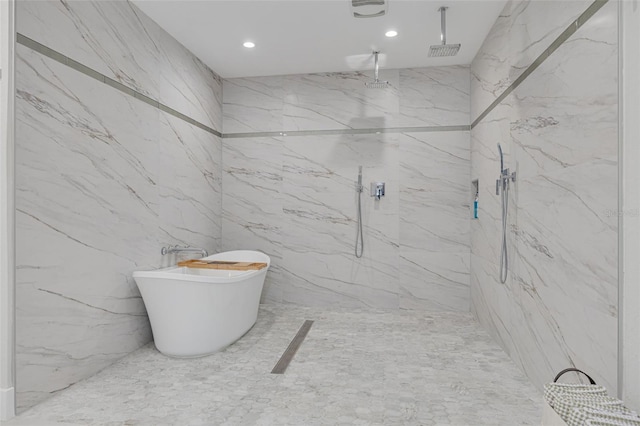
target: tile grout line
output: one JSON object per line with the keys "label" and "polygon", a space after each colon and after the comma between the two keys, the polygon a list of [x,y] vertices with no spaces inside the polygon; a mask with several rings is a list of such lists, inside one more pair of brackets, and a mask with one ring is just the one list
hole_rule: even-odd
{"label": "tile grout line", "polygon": [[114,88],[151,106],[182,120],[218,137],[223,137],[222,133],[186,115],[119,82],[89,67],[42,44],[19,33],[16,33],[16,42],[62,64],[113,88]]}
{"label": "tile grout line", "polygon": [[305,321],[296,334],[293,339],[276,364],[270,374],[284,374],[307,335],[314,321],[310,320],[305,320]]}
{"label": "tile grout line", "polygon": [[509,95],[553,53],[563,44],[580,28],[604,6],[610,0],[595,0],[590,6],[563,31],[527,68],[527,69],[506,88],[504,92],[497,97],[472,123],[470,127],[474,128]]}

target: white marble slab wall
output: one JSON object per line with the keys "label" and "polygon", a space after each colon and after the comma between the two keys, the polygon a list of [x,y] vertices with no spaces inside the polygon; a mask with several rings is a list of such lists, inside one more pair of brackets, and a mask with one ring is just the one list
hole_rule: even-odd
{"label": "white marble slab wall", "polygon": [[[559,370],[572,366],[584,369],[613,394],[617,392],[617,175],[617,71],[618,57],[617,34],[617,2],[609,2],[550,56],[471,131],[472,178],[480,179],[480,220],[472,221],[471,268],[472,310],[481,322],[495,337],[538,387],[551,380]],[[479,77],[496,97],[501,93],[502,72],[487,67],[487,57],[506,68],[518,69],[528,61],[530,49],[521,47],[520,42],[532,34],[560,34],[558,24],[580,13],[571,2],[532,2],[510,2],[472,65],[472,82]],[[506,152],[506,166],[517,172],[517,182],[512,187],[508,228],[510,261],[509,280],[503,285],[498,280],[501,228],[500,200],[495,194],[495,181],[499,173],[498,141]],[[472,103],[480,113],[488,101],[484,96],[472,97]],[[515,50],[523,51],[522,56],[503,54]],[[512,29],[507,39],[502,32],[507,27]],[[549,45],[553,39],[544,38],[543,49]],[[522,10],[518,17],[509,13],[514,10]]]}
{"label": "white marble slab wall", "polygon": [[427,308],[434,310],[469,311],[470,229],[469,225],[471,196],[470,189],[470,132],[418,132],[400,134],[401,159],[399,166],[401,183],[400,190],[400,276],[400,307],[407,309]]}
{"label": "white marble slab wall", "polygon": [[[19,44],[16,61],[17,301],[17,376],[18,406],[22,410],[91,375],[152,339],[144,305],[131,275],[134,270],[157,268],[175,260],[161,257],[159,248],[168,244],[189,244],[217,252],[221,245],[221,142],[220,138]],[[18,28],[36,41],[63,52],[123,82],[219,130],[221,81],[127,2],[19,2]],[[145,52],[150,44],[163,50]],[[200,92],[196,98],[186,87]],[[126,41],[127,50],[118,51]],[[183,64],[179,70],[171,64]]]}
{"label": "white marble slab wall", "polygon": [[[364,83],[373,77],[367,73],[338,73],[224,80],[224,130],[225,134],[251,132],[283,132],[279,137],[224,138],[223,245],[225,249],[254,248],[268,252],[273,261],[263,300],[318,306],[373,307],[397,309],[469,310],[469,135],[468,131],[362,134],[286,134],[291,131],[336,130],[469,125],[469,67],[436,67],[424,69],[381,70],[381,79],[390,81],[390,88],[382,90],[365,89]],[[362,260],[354,256],[357,199],[355,188],[359,165],[363,166],[364,193],[362,198],[365,250]],[[370,181],[386,181],[386,196],[377,202],[368,195]]]}
{"label": "white marble slab wall", "polygon": [[172,108],[201,123],[220,131],[222,123],[222,82],[219,76],[130,2],[121,0],[77,1],[43,0],[26,0],[17,2],[17,32],[43,44],[70,58]]}
{"label": "white marble slab wall", "polygon": [[471,72],[471,118],[472,122],[533,63],[536,58],[591,4],[593,0],[566,0],[560,1],[550,0],[516,1],[511,0],[505,6],[473,61]]}

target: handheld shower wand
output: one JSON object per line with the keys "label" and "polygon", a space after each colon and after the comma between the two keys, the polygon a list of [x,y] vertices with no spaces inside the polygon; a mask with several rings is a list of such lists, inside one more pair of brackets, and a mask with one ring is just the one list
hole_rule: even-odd
{"label": "handheld shower wand", "polygon": [[363,231],[362,214],[361,199],[363,190],[362,179],[362,167],[360,164],[359,168],[358,177],[356,188],[356,192],[358,193],[357,210],[357,231],[355,249],[355,254],[356,258],[361,258],[363,255],[364,248]]}
{"label": "handheld shower wand", "polygon": [[500,279],[501,283],[505,284],[508,276],[508,263],[507,240],[507,228],[509,188],[509,181],[515,182],[516,177],[516,173],[514,172],[510,174],[508,168],[504,168],[504,155],[500,143],[497,144],[500,158],[500,177],[496,181],[496,195],[501,195],[502,225],[501,254],[500,263]]}

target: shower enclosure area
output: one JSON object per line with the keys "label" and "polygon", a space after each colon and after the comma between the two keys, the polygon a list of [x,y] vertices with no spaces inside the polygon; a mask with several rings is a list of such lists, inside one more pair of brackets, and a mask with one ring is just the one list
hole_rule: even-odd
{"label": "shower enclosure area", "polygon": [[[380,71],[379,80],[390,82],[387,89],[366,88],[373,79],[373,72],[336,73],[230,79],[224,81],[223,198],[222,244],[225,251],[244,247],[264,251],[273,259],[264,294],[264,301],[328,307],[376,308],[469,311],[469,211],[468,188],[470,176],[469,151],[469,67],[460,66]],[[361,259],[353,253],[358,230],[358,198],[361,198],[364,250]],[[370,195],[371,182],[385,182],[385,194],[379,199]],[[363,193],[355,191],[361,165]],[[279,137],[260,136],[262,132],[283,132]]]}
{"label": "shower enclosure area", "polygon": [[[373,75],[327,74],[225,80],[224,87],[224,133],[265,131],[319,131],[305,136],[290,134],[276,138],[224,138],[224,168],[223,241],[227,250],[248,242],[272,255],[277,273],[272,274],[265,301],[316,305],[438,310],[470,310],[539,388],[567,365],[585,368],[614,393],[617,389],[617,224],[618,122],[617,101],[617,2],[509,2],[493,27],[471,66],[470,117],[465,116],[466,82],[448,67],[413,70],[381,70],[381,79],[390,81],[390,89],[376,91],[363,88]],[[361,261],[353,256],[357,211],[355,184],[359,164],[364,164],[364,183],[387,180],[387,193],[380,202],[363,196],[365,251]],[[470,182],[479,182],[479,220],[472,220]],[[425,132],[428,126],[453,126],[471,123],[470,146],[467,131]],[[349,135],[365,128],[388,128],[389,133]],[[343,129],[343,136],[320,134],[328,129]],[[505,159],[502,167],[497,143]],[[264,175],[270,178],[266,192]]]}

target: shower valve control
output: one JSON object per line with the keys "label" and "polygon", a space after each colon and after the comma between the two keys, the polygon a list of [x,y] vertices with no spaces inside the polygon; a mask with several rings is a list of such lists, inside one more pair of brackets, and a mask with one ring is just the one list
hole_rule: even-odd
{"label": "shower valve control", "polygon": [[509,173],[509,168],[501,170],[500,178],[496,180],[496,195],[500,195],[500,189],[505,190],[509,183],[509,181],[514,182],[516,181],[516,172]]}
{"label": "shower valve control", "polygon": [[370,195],[378,200],[380,200],[382,196],[386,195],[385,194],[385,183],[383,182],[371,182],[370,191]]}

